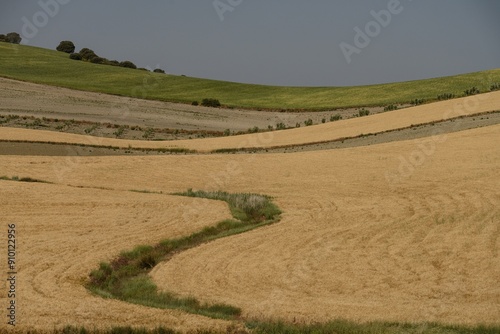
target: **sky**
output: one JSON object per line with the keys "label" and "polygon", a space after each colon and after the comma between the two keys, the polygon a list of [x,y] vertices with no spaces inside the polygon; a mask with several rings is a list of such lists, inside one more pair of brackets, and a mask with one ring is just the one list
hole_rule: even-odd
{"label": "sky", "polygon": [[223,0],[0,0],[0,33],[19,32],[23,38],[22,44],[55,49],[61,40],[72,40],[78,50],[85,47],[92,49],[100,56],[121,61],[130,60],[140,67],[161,68],[170,74],[256,84],[296,86],[341,86],[362,85],[423,79],[500,68],[500,1],[494,0]]}

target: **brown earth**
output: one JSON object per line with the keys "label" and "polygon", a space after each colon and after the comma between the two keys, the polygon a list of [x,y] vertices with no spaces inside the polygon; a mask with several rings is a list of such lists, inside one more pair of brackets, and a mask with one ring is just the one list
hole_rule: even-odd
{"label": "brown earth", "polygon": [[166,141],[149,141],[106,138],[48,131],[0,127],[0,140],[69,143],[103,146],[142,148],[179,148],[193,150],[200,152],[209,152],[213,150],[247,148],[267,148],[326,142],[333,141],[340,139],[387,131],[459,117],[475,115],[500,109],[500,91],[446,101],[362,117],[301,128],[253,134],[226,137],[186,140]]}
{"label": "brown earth", "polygon": [[[296,123],[304,124],[305,120],[311,118],[316,125],[324,118],[329,120],[330,116],[338,114],[346,118],[351,117],[358,110],[350,109],[320,112],[275,112],[251,110],[205,108],[207,107],[147,100],[74,90],[7,79],[0,77],[0,115],[14,115],[52,119],[56,119],[61,122],[52,122],[54,127],[63,126],[62,131],[69,131],[80,134],[85,134],[85,130],[89,131],[90,123],[108,123],[132,127],[185,130],[197,132],[210,131],[222,132],[229,128],[233,132],[246,131],[250,128],[257,127],[261,129],[267,129],[269,125],[274,126],[278,123],[283,123],[288,127],[295,127]],[[127,139],[142,139],[143,132],[126,131],[122,137]],[[108,131],[105,125],[91,131],[102,136],[113,136],[114,130]],[[159,134],[159,137],[168,139],[185,138],[195,135],[178,133],[169,137]],[[81,121],[88,124],[63,124],[70,120]],[[367,108],[372,113],[382,112],[382,108]]]}
{"label": "brown earth", "polygon": [[[439,134],[443,134],[466,130],[481,127],[500,124],[500,111],[478,115],[468,116],[430,124],[416,125],[410,128],[391,130],[387,132],[357,137],[331,141],[323,143],[297,145],[289,147],[280,147],[248,151],[244,150],[230,153],[287,153],[366,146],[404,140],[428,137]],[[128,155],[157,155],[176,154],[169,152],[165,152],[154,150],[146,151],[141,149],[121,148],[93,147],[74,145],[25,142],[18,142],[0,141],[0,155],[31,155],[54,156],[105,156]]]}

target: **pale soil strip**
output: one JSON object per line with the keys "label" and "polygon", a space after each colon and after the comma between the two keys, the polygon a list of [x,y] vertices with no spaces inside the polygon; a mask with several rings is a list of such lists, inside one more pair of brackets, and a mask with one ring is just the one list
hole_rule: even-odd
{"label": "pale soil strip", "polygon": [[[103,328],[110,326],[138,326],[151,328],[161,326],[184,330],[204,328],[224,328],[227,323],[177,311],[153,309],[91,295],[83,286],[91,270],[97,268],[100,262],[110,260],[124,250],[130,250],[141,244],[153,244],[165,238],[184,236],[232,215],[224,203],[211,201],[209,206],[204,201],[161,195],[76,188],[58,185],[32,184],[18,182],[0,181],[1,197],[0,208],[3,223],[15,223],[17,227],[18,275],[17,301],[18,307],[16,330],[38,329],[50,331],[67,325]],[[186,221],[184,217],[185,209],[193,205],[206,205],[203,214]],[[6,244],[3,235],[0,251],[4,255]],[[7,305],[7,299],[2,291],[1,305]],[[6,331],[6,322],[1,321],[0,332]]]}
{"label": "pale soil strip", "polygon": [[[356,110],[350,110],[330,112],[316,112],[312,113],[302,112],[287,113],[251,110],[209,108],[176,103],[148,100],[75,90],[64,88],[0,78],[0,115],[17,114],[15,115],[54,118],[61,120],[75,120],[117,124],[134,126],[191,130],[204,130],[223,131],[227,129],[234,131],[244,131],[255,126],[262,128],[281,122],[291,125],[312,118],[316,124],[323,118],[328,118],[333,114],[351,115]],[[381,108],[369,108],[373,111]]]}
{"label": "pale soil strip", "polygon": [[[206,301],[226,302],[243,308],[245,315],[321,321],[341,317],[355,320],[434,321],[466,324],[481,323],[498,323],[500,311],[500,261],[499,257],[500,185],[500,124],[431,138],[383,144],[366,147],[287,154],[251,155],[213,155],[62,158],[58,157],[3,156],[0,162],[0,175],[17,175],[82,186],[99,186],[120,189],[147,189],[167,192],[182,191],[187,188],[236,192],[253,192],[271,195],[284,212],[282,221],[275,225],[217,241],[180,254],[154,271],[153,276],[157,283],[179,293],[196,296]],[[419,157],[415,170],[403,170],[399,182],[391,183],[385,176],[399,173],[402,162]],[[190,207],[181,208],[185,219],[202,215],[207,207]],[[117,302],[109,307],[108,313],[122,315],[124,305]],[[102,254],[111,258],[117,251],[111,248]],[[143,320],[133,318],[127,324],[141,324]],[[55,252],[52,245],[43,252]],[[109,236],[103,236],[102,242],[109,242]],[[123,243],[135,244],[135,240],[129,239]],[[68,287],[68,294],[76,293]]]}
{"label": "pale soil strip", "polygon": [[358,118],[312,126],[280,131],[227,137],[161,142],[125,140],[109,138],[102,138],[64,133],[58,133],[47,131],[0,127],[0,140],[9,140],[42,142],[75,143],[90,145],[142,148],[184,148],[201,152],[206,152],[219,149],[244,148],[265,148],[323,142],[358,136],[362,134],[376,133],[396,129],[462,116],[472,115],[500,109],[500,91],[460,99],[445,101]]}

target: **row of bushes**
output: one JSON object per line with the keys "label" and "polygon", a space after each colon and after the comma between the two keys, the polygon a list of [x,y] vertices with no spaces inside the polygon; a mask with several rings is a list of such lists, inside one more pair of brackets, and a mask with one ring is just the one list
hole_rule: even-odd
{"label": "row of bushes", "polygon": [[20,44],[20,43],[22,40],[21,36],[17,33],[15,32],[11,32],[6,35],[4,34],[0,34],[0,42],[3,42],[15,44]]}
{"label": "row of bushes", "polygon": [[[118,66],[126,68],[137,69],[137,66],[133,62],[129,61],[124,61],[120,62],[116,60],[109,60],[106,58],[98,56],[94,51],[88,48],[83,48],[77,53],[75,53],[75,46],[73,42],[69,41],[61,41],[56,50],[62,52],[68,53],[71,60],[84,61],[90,62],[96,64],[108,65],[113,66]],[[152,72],[159,73],[165,73],[165,71],[161,69],[156,69]],[[140,70],[148,70],[144,68],[140,68]]]}

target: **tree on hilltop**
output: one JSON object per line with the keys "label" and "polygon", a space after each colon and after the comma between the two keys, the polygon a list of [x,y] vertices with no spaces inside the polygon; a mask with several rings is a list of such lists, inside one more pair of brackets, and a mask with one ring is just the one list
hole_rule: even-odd
{"label": "tree on hilltop", "polygon": [[122,61],[124,62],[120,62],[119,66],[122,67],[128,68],[137,69],[137,66],[133,63],[130,61]]}
{"label": "tree on hilltop", "polygon": [[74,53],[75,49],[75,46],[73,42],[69,41],[61,41],[56,50],[61,52],[70,53],[68,54]]}
{"label": "tree on hilltop", "polygon": [[16,44],[20,44],[20,43],[22,40],[21,36],[17,33],[15,32],[11,32],[6,35],[6,42]]}
{"label": "tree on hilltop", "polygon": [[84,61],[90,61],[94,58],[98,57],[93,50],[86,48],[82,48],[79,53]]}

